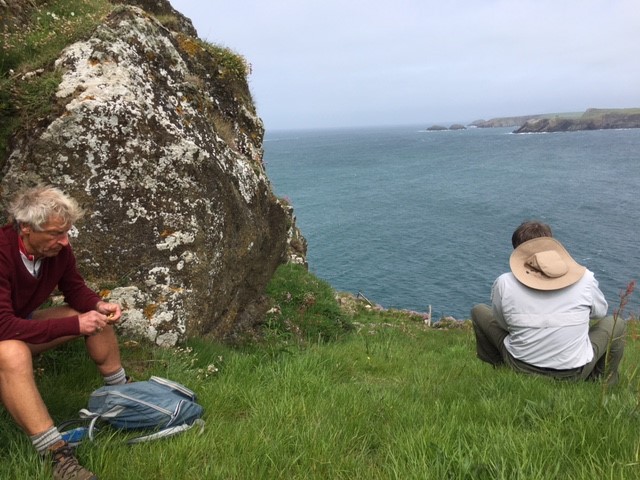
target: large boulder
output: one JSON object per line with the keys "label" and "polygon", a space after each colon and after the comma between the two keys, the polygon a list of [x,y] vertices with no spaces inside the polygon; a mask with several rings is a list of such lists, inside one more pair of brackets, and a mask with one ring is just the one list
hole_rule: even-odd
{"label": "large boulder", "polygon": [[227,339],[260,323],[267,306],[263,297],[264,288],[279,264],[287,260],[292,240],[297,261],[304,262],[306,243],[300,240],[291,208],[274,196],[262,162],[263,124],[256,114],[246,80],[248,67],[241,57],[190,36],[189,24],[180,20],[178,32],[169,29],[140,7],[118,6],[88,39],[68,46],[52,67],[59,71],[62,79],[51,101],[55,104],[52,115],[16,135],[1,184],[4,201],[20,188],[40,182],[56,185],[81,202],[87,213],[72,241],[80,267],[87,280],[108,298],[124,306],[122,333],[141,335],[161,345],[174,345],[193,335]]}

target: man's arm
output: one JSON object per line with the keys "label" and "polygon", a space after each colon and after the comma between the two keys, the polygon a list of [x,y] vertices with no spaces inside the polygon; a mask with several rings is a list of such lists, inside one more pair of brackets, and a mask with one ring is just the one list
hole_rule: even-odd
{"label": "man's arm", "polygon": [[503,311],[502,294],[504,286],[504,280],[501,276],[496,279],[492,287],[492,291],[491,296],[494,319],[504,330],[509,331],[508,326],[504,318]]}
{"label": "man's arm", "polygon": [[594,274],[590,272],[593,278],[591,289],[592,293],[592,302],[590,316],[591,319],[604,318],[607,314],[608,308],[608,304],[602,292],[599,288],[599,284],[593,275]]}
{"label": "man's arm", "polygon": [[70,247],[65,253],[67,255],[65,268],[63,274],[57,285],[64,295],[66,303],[79,312],[78,318],[80,326],[80,333],[84,335],[91,335],[101,331],[108,324],[114,324],[121,318],[121,310],[118,304],[106,302],[102,301],[98,295],[86,285],[85,280],[78,271],[76,265],[75,257]]}
{"label": "man's arm", "polygon": [[101,298],[91,289],[87,286],[85,281],[77,269],[75,257],[70,246],[58,254],[57,261],[59,261],[59,268],[63,269],[59,274],[58,287],[64,296],[65,302],[78,312],[83,313],[95,310],[98,303],[101,302]]}
{"label": "man's arm", "polygon": [[80,334],[79,321],[77,316],[69,317],[54,320],[45,320],[39,321],[21,318],[16,315],[11,304],[10,296],[7,296],[0,287],[0,341],[5,340],[20,340],[32,344],[46,343],[60,337],[67,336],[75,336]]}
{"label": "man's arm", "polygon": [[[21,340],[32,344],[46,343],[59,337],[76,335],[80,334],[77,316],[64,318],[54,322],[49,320],[41,321],[35,321],[19,316],[27,313],[17,313],[13,303],[12,278],[11,272],[14,267],[10,257],[0,252],[0,340]],[[30,292],[30,298],[37,296]]]}

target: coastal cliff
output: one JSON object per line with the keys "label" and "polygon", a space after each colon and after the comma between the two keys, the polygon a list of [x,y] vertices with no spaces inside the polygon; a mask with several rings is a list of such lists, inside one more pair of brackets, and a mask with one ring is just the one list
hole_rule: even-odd
{"label": "coastal cliff", "polygon": [[[2,0],[0,16],[7,46],[3,51],[1,92],[3,148],[0,153],[2,208],[18,189],[41,182],[56,185],[79,201],[87,213],[74,232],[72,243],[83,275],[105,298],[122,304],[124,312],[121,330],[169,347],[193,336],[233,339],[261,323],[268,308],[263,292],[278,265],[291,260],[305,264],[306,242],[296,227],[292,208],[274,195],[262,161],[264,127],[256,111],[247,82],[250,66],[239,54],[200,40],[191,22],[173,9],[167,0],[95,1],[88,11],[72,10],[74,2],[54,1],[44,3]],[[67,31],[77,29],[80,21],[85,27],[51,59],[35,64],[19,61],[20,42],[30,42],[29,29],[46,29],[52,43]],[[38,98],[39,108],[25,101],[28,92]],[[43,17],[51,26],[41,27]]]}
{"label": "coastal cliff", "polygon": [[640,109],[588,109],[585,113],[578,117],[568,117],[560,115],[549,118],[540,118],[527,120],[524,124],[514,131],[514,133],[542,133],[590,130],[613,129],[640,128]]}
{"label": "coastal cliff", "polygon": [[470,126],[480,128],[493,128],[516,127],[520,127],[528,121],[546,117],[548,115],[538,114],[536,115],[515,116],[509,117],[499,117],[486,120],[477,120],[471,123]]}
{"label": "coastal cliff", "polygon": [[476,120],[469,125],[480,128],[517,127],[514,133],[535,133],[606,129],[640,128],[640,109],[636,108],[620,109],[600,109],[592,108],[582,112],[542,114],[507,117],[499,117],[488,120]]}

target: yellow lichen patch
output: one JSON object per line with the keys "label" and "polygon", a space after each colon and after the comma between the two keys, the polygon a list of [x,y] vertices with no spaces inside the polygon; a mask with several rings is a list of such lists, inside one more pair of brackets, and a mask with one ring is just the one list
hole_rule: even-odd
{"label": "yellow lichen patch", "polygon": [[111,290],[109,289],[102,289],[101,291],[100,289],[99,296],[104,299],[111,295]]}
{"label": "yellow lichen patch", "polygon": [[166,238],[171,235],[175,233],[175,230],[168,229],[164,229],[160,234],[160,235],[162,238]]}
{"label": "yellow lichen patch", "polygon": [[158,308],[158,304],[149,304],[144,308],[143,312],[146,318],[151,319],[155,314]]}
{"label": "yellow lichen patch", "polygon": [[186,53],[191,56],[195,56],[195,55],[203,50],[201,46],[193,39],[187,36],[179,35],[177,39],[180,49]]}

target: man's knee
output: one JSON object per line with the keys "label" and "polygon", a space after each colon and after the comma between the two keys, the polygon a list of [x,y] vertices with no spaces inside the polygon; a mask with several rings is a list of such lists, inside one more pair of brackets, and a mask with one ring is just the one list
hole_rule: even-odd
{"label": "man's knee", "polygon": [[599,320],[591,329],[592,332],[603,332],[614,340],[620,339],[624,336],[626,329],[626,321],[621,318],[616,318],[609,316]]}
{"label": "man's knee", "polygon": [[32,372],[32,353],[28,346],[25,342],[17,340],[8,340],[0,342],[0,371],[5,372],[16,373],[21,371]]}
{"label": "man's knee", "polygon": [[471,310],[471,318],[473,322],[477,324],[492,318],[492,309],[488,305],[484,304],[476,304]]}
{"label": "man's knee", "polygon": [[106,345],[115,345],[117,348],[117,336],[116,331],[113,325],[107,324],[100,331],[93,335],[87,336],[85,338],[87,344]]}
{"label": "man's knee", "polygon": [[613,336],[614,340],[617,339],[621,338],[625,335],[626,329],[626,321],[620,318],[618,318],[614,323],[613,332]]}

